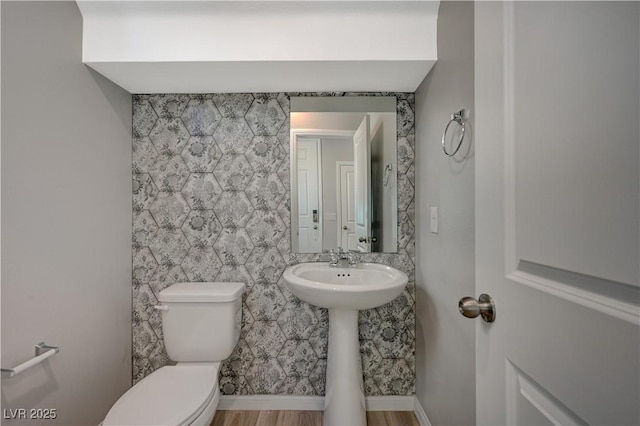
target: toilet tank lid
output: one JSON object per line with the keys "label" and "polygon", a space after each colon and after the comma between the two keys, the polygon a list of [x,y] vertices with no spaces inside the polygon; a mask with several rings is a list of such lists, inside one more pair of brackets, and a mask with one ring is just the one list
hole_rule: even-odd
{"label": "toilet tank lid", "polygon": [[245,284],[241,282],[185,282],[174,284],[161,291],[158,296],[159,302],[228,302],[238,299],[244,291]]}

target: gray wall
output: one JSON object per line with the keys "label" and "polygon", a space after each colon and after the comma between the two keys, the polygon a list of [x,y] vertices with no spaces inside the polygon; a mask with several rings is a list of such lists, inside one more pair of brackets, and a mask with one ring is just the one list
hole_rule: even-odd
{"label": "gray wall", "polygon": [[33,368],[14,378],[2,380],[2,408],[41,408],[57,409],[57,420],[3,420],[4,424],[98,424],[115,400],[131,385],[131,290],[130,283],[131,197],[131,96],[81,63],[81,16],[74,2],[2,2],[2,351],[2,367],[16,365],[32,357],[34,344],[42,340],[61,347],[61,352],[42,365]]}
{"label": "gray wall", "polygon": [[[397,248],[397,215],[398,211],[396,207],[397,193],[395,184],[398,174],[406,175],[410,166],[413,165],[413,150],[408,139],[414,135],[396,137],[396,117],[391,113],[384,113],[374,112],[370,114],[371,160],[371,189],[373,200],[373,212],[372,235],[377,236],[378,242],[372,244],[375,251],[384,252],[395,252]],[[387,186],[383,185],[385,165],[391,164],[393,170],[389,177]],[[388,143],[396,139],[397,143]],[[402,155],[398,156],[399,151]]]}
{"label": "gray wall", "polygon": [[[448,159],[441,150],[440,138],[451,113],[462,108],[471,108],[474,103],[474,22],[473,2],[441,2],[438,21],[438,62],[416,92],[416,127],[417,131],[416,162],[416,221],[416,294],[417,300],[416,321],[416,395],[433,425],[475,424],[475,322],[464,318],[457,312],[457,301],[463,296],[475,296],[474,255],[474,169],[472,131],[455,159]],[[440,215],[439,234],[430,233],[429,206],[438,206]],[[472,130],[473,116],[472,110],[468,126]]]}

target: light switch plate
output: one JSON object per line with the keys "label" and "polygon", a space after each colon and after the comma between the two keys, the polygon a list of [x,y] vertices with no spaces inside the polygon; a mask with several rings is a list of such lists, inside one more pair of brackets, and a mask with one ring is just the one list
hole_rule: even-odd
{"label": "light switch plate", "polygon": [[439,220],[438,215],[438,207],[436,206],[431,206],[430,209],[430,229],[431,233],[439,234],[438,225]]}

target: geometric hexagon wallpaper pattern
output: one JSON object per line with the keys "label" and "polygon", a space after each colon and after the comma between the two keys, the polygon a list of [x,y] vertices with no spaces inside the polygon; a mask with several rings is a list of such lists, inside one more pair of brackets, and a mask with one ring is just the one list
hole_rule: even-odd
{"label": "geometric hexagon wallpaper pattern", "polygon": [[137,382],[156,369],[171,363],[164,349],[160,316],[154,308],[159,292],[173,283],[185,281],[244,281],[246,285],[243,301],[242,335],[231,357],[223,363],[219,379],[222,394],[261,394],[324,395],[327,349],[328,315],[326,310],[306,304],[291,294],[283,283],[282,274],[286,266],[300,262],[326,260],[320,255],[290,254],[289,168],[289,96],[397,96],[398,165],[398,253],[363,254],[360,260],[390,264],[408,274],[409,282],[403,294],[389,304],[359,313],[359,333],[366,395],[413,395],[415,380],[414,187],[414,93],[336,93],[165,94],[133,96],[133,343],[133,382]]}

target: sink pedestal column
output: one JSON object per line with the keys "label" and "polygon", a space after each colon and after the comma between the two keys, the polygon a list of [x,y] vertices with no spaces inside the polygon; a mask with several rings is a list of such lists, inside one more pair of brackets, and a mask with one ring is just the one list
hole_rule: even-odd
{"label": "sink pedestal column", "polygon": [[366,412],[358,330],[358,310],[331,308],[329,312],[329,333],[324,412],[323,426],[366,426]]}

